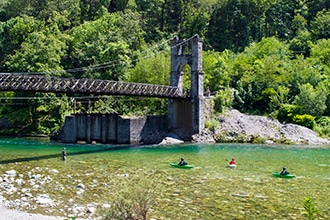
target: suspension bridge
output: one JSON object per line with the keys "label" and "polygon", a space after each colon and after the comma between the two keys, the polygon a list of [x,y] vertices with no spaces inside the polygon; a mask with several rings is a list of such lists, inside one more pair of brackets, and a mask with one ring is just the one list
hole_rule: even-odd
{"label": "suspension bridge", "polygon": [[[186,40],[175,37],[171,40],[171,57],[170,86],[116,81],[93,79],[62,78],[35,73],[36,74],[18,73],[0,73],[0,91],[33,92],[81,94],[115,95],[128,96],[138,96],[168,98],[168,115],[164,118],[146,118],[139,121],[132,119],[127,120],[116,116],[102,115],[93,115],[87,114],[82,116],[75,115],[67,118],[63,129],[62,142],[75,142],[78,140],[85,140],[88,142],[95,140],[105,143],[112,142],[123,143],[142,142],[151,136],[158,136],[166,130],[174,132],[184,139],[190,139],[194,133],[201,133],[205,126],[204,74],[202,68],[202,39],[196,35]],[[182,70],[185,65],[190,65],[190,91],[183,89],[183,74]]]}
{"label": "suspension bridge", "polygon": [[174,86],[157,85],[116,81],[92,79],[85,79],[63,78],[30,74],[0,73],[0,91],[34,92],[64,93],[75,94],[86,94],[109,95],[134,96],[141,96],[163,98],[182,99],[189,98],[190,95],[188,91]]}

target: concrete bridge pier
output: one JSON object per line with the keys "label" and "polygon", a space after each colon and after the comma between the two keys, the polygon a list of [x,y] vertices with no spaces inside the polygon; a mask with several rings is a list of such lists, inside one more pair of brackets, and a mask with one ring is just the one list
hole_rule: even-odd
{"label": "concrete bridge pier", "polygon": [[85,129],[86,133],[87,143],[90,143],[88,144],[92,143],[91,134],[91,128],[92,130],[91,121],[91,115],[87,115],[86,122],[86,131]]}
{"label": "concrete bridge pier", "polygon": [[102,144],[106,144],[107,143],[107,139],[108,127],[106,115],[102,115],[101,124],[101,140]]}
{"label": "concrete bridge pier", "polygon": [[106,144],[110,143],[119,144],[139,144],[143,143],[147,144],[154,143],[160,143],[168,129],[167,128],[167,120],[166,116],[143,116],[135,118],[124,118],[118,115],[112,114],[90,113],[92,114],[84,113],[80,113],[78,114],[74,114],[65,118],[65,123],[60,134],[61,141],[65,143],[71,143],[84,142],[89,144],[94,142]]}

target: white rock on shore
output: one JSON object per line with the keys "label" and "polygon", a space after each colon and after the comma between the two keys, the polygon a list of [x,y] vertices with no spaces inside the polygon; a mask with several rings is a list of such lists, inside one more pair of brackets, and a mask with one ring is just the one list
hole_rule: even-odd
{"label": "white rock on shore", "polygon": [[184,141],[180,139],[181,138],[174,134],[168,134],[167,137],[166,137],[158,144],[161,145],[167,145],[176,144],[180,144],[184,143]]}

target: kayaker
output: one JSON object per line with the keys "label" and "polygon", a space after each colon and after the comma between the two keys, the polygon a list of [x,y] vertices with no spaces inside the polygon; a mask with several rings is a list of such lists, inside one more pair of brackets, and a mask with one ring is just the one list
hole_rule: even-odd
{"label": "kayaker", "polygon": [[187,165],[187,162],[183,159],[185,158],[181,158],[180,163],[179,161],[178,165],[181,166]]}
{"label": "kayaker", "polygon": [[284,166],[280,174],[281,175],[286,175],[290,173],[286,170],[286,169]]}
{"label": "kayaker", "polygon": [[228,163],[231,165],[236,165],[236,162],[234,158],[232,158],[232,160]]}

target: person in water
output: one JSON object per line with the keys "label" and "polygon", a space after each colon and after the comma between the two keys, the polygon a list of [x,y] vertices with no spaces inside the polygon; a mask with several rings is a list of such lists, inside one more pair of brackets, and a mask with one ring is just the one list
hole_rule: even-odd
{"label": "person in water", "polygon": [[63,148],[62,153],[62,160],[65,161],[67,156],[66,149],[67,148]]}
{"label": "person in water", "polygon": [[280,174],[281,175],[286,175],[290,173],[286,170],[286,169],[284,166]]}
{"label": "person in water", "polygon": [[183,159],[185,158],[181,158],[180,163],[179,161],[178,165],[181,166],[187,165],[187,162]]}
{"label": "person in water", "polygon": [[236,165],[236,162],[234,158],[232,158],[232,160],[228,163],[231,165]]}

